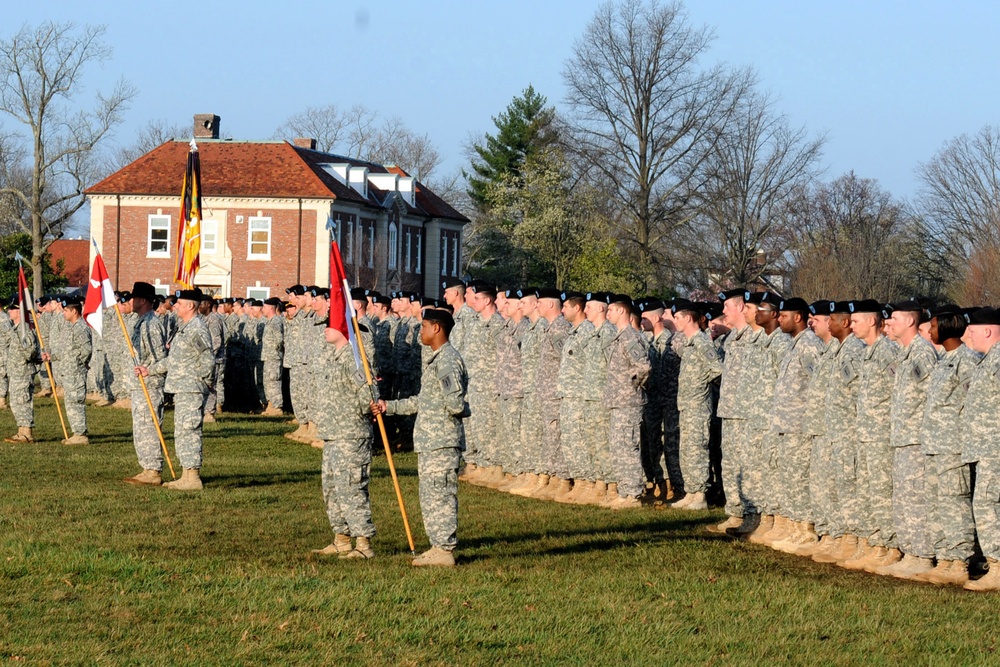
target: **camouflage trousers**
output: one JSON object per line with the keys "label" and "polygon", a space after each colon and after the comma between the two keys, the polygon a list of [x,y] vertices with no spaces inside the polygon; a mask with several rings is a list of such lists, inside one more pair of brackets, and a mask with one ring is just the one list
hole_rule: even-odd
{"label": "camouflage trousers", "polygon": [[723,489],[726,500],[725,511],[728,517],[742,517],[747,504],[747,500],[742,489],[742,481],[746,462],[747,438],[747,432],[750,426],[748,421],[744,419],[722,418],[722,477]]}
{"label": "camouflage trousers", "polygon": [[322,490],[330,526],[334,533],[350,535],[356,537],[373,537],[376,532],[372,519],[369,495],[369,474],[372,456],[372,442],[370,438],[337,441],[325,440],[322,461]]}
{"label": "camouflage trousers", "polygon": [[132,367],[126,367],[118,357],[126,355],[123,351],[122,353],[108,357],[109,367],[109,375],[110,389],[111,397],[117,400],[128,396],[127,377],[127,373],[132,371]]}
{"label": "camouflage trousers", "polygon": [[643,409],[640,449],[643,472],[645,481],[649,483],[659,483],[664,481],[664,436],[663,425],[664,406],[654,401],[650,400]]}
{"label": "camouflage trousers", "polygon": [[762,514],[766,513],[765,500],[767,490],[765,486],[765,470],[766,464],[764,443],[766,434],[769,436],[770,432],[755,426],[760,422],[757,418],[747,417],[746,446],[741,484],[742,492],[745,498],[745,512]]}
{"label": "camouflage trousers", "polygon": [[565,398],[557,401],[540,403],[540,412],[542,421],[541,473],[562,479],[570,479],[570,473],[563,449],[562,436],[562,403]]}
{"label": "camouflage trousers", "polygon": [[668,405],[665,409],[663,422],[664,442],[664,461],[666,469],[666,475],[673,489],[683,490],[683,477],[680,462],[680,444],[679,413],[677,409]]}
{"label": "camouflage trousers", "polygon": [[868,522],[865,517],[864,489],[867,485],[865,481],[867,474],[862,474],[861,469],[866,463],[859,454],[858,442],[851,438],[840,438],[833,444],[832,453],[835,469],[835,475],[833,480],[837,490],[837,497],[839,501],[838,521],[843,533],[857,536]]}
{"label": "camouflage trousers", "polygon": [[595,479],[594,474],[595,468],[587,440],[587,421],[589,417],[587,413],[587,403],[584,399],[574,398],[563,398],[560,402],[560,413],[558,421],[561,431],[559,440],[568,472],[568,477],[576,480]]}
{"label": "camouflage trousers", "polygon": [[[139,465],[145,470],[154,470],[161,471],[163,467],[163,454],[157,431],[144,394],[141,387],[136,384],[131,393],[131,407],[133,423],[133,435],[134,445]],[[158,379],[151,377],[146,378],[147,389],[159,424],[162,424],[164,395],[162,378]]]}
{"label": "camouflage trousers", "polygon": [[15,420],[18,427],[34,427],[33,401],[34,389],[33,378],[33,367],[27,366],[23,375],[9,375],[9,390],[10,406]]}
{"label": "camouflage trousers", "polygon": [[893,519],[893,450],[888,444],[888,436],[883,442],[859,442],[859,447],[865,450],[867,489],[862,489],[864,508],[862,525],[872,527],[868,539],[870,545],[891,548],[897,548],[897,538],[896,529]]}
{"label": "camouflage trousers", "polygon": [[451,551],[457,547],[458,510],[458,472],[460,453],[458,448],[447,448],[418,453],[419,499],[424,526],[431,546]]}
{"label": "camouflage trousers", "polygon": [[200,469],[202,465],[202,436],[203,422],[206,399],[206,394],[199,392],[182,392],[174,394],[174,446],[181,465],[184,469]]}
{"label": "camouflage trousers", "polygon": [[934,553],[938,560],[950,560],[967,561],[974,554],[975,524],[973,513],[970,465],[962,463],[961,454],[925,455],[925,495],[929,504],[929,531]]}
{"label": "camouflage trousers", "polygon": [[840,520],[839,501],[840,494],[837,483],[837,469],[833,461],[833,447],[830,440],[825,436],[812,436],[809,472],[809,489],[810,519],[814,524],[817,535],[828,535],[838,537],[844,535]]}
{"label": "camouflage trousers", "polygon": [[522,411],[520,423],[520,440],[521,446],[519,466],[523,472],[533,473],[537,474],[542,472],[541,467],[543,432],[543,418],[540,412],[540,406],[534,393],[526,393],[522,401]]}
{"label": "camouflage trousers", "polygon": [[796,521],[807,521],[810,515],[809,502],[809,469],[811,450],[811,436],[801,433],[779,433],[775,438],[777,449],[777,473],[774,477],[776,499],[782,515]]}
{"label": "camouflage trousers", "polygon": [[72,434],[87,435],[87,425],[85,405],[86,397],[86,368],[81,368],[63,374],[64,404],[68,423]]}
{"label": "camouflage trousers", "polygon": [[521,426],[523,399],[520,397],[507,396],[498,398],[497,432],[494,448],[497,464],[503,466],[504,471],[517,475],[523,473],[522,461],[524,457],[521,438]]}
{"label": "camouflage trousers", "polygon": [[584,477],[589,480],[603,480],[610,483],[619,481],[615,478],[615,470],[612,464],[609,438],[610,410],[600,401],[587,400],[585,404],[585,423],[584,440],[591,463],[591,468]]}
{"label": "camouflage trousers", "polygon": [[612,472],[608,477],[617,482],[619,497],[636,498],[642,494],[644,487],[644,481],[640,449],[642,414],[642,407],[636,407],[611,408],[609,412],[609,430],[606,437],[609,444],[609,467]]}
{"label": "camouflage trousers", "polygon": [[975,465],[975,486],[973,492],[973,510],[977,535],[984,557],[1000,560],[1000,456],[982,457]]}
{"label": "camouflage trousers", "polygon": [[269,406],[279,409],[283,408],[282,384],[281,380],[282,376],[282,366],[280,361],[265,361],[262,365],[262,370],[261,379],[264,397],[262,401]]}
{"label": "camouflage trousers", "polygon": [[310,372],[308,366],[301,364],[296,364],[290,368],[290,391],[292,403],[292,409],[296,420],[301,426],[310,421],[309,406],[310,384],[311,386]]}
{"label": "camouflage trousers", "polygon": [[893,519],[900,550],[909,555],[922,558],[932,558],[934,554],[928,531],[927,500],[924,494],[924,456],[918,444],[893,448],[893,490],[892,497]]}
{"label": "camouflage trousers", "polygon": [[467,393],[470,407],[470,417],[466,420],[468,429],[466,433],[467,443],[466,459],[480,466],[487,466],[500,465],[495,459],[495,441],[497,430],[497,405],[498,397],[490,390]]}
{"label": "camouflage trousers", "polygon": [[9,379],[6,373],[5,367],[6,365],[5,360],[0,360],[0,398],[6,398],[9,390]]}
{"label": "camouflage trousers", "polygon": [[[854,474],[855,482],[854,493],[841,489],[842,507],[842,519],[845,533],[861,537],[872,534],[873,528],[870,512],[866,506],[864,489],[870,488],[868,476],[868,462],[869,450],[859,442],[851,441],[849,447],[855,458]],[[845,474],[851,475],[850,468],[845,468]]]}
{"label": "camouflage trousers", "polygon": [[225,399],[225,373],[226,369],[225,360],[216,360],[214,370],[213,379],[210,383],[208,393],[204,406],[204,415],[214,415],[218,412],[222,412]]}
{"label": "camouflage trousers", "polygon": [[709,432],[711,415],[701,410],[686,410],[680,412],[679,422],[680,426],[680,458],[683,480],[683,487],[686,493],[702,493],[706,491],[710,473],[709,466]]}

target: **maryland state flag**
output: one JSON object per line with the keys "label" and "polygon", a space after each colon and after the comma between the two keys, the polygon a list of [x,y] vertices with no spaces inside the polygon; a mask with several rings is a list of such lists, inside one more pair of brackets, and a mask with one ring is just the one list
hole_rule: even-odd
{"label": "maryland state flag", "polygon": [[200,266],[201,224],[202,211],[201,202],[200,162],[197,144],[192,140],[182,189],[180,217],[182,228],[178,233],[177,262],[174,281],[186,288],[192,288],[195,275]]}

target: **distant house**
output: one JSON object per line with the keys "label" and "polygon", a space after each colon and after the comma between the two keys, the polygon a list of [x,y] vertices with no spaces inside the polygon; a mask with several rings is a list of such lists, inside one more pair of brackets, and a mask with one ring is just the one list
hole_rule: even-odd
{"label": "distant house", "polygon": [[59,239],[51,243],[47,250],[51,257],[51,264],[55,273],[64,277],[68,280],[68,289],[76,289],[87,285],[89,278],[89,264],[91,243],[85,239]]}
{"label": "distant house", "polygon": [[[194,132],[201,158],[203,219],[200,269],[194,282],[208,292],[224,296],[253,297],[284,296],[284,288],[294,283],[328,285],[330,232],[340,244],[351,285],[385,290],[406,289],[437,297],[442,277],[460,275],[462,234],[467,218],[397,166],[371,163],[317,151],[314,140],[276,141],[219,140],[219,116],[195,115]],[[135,280],[153,283],[162,294],[173,291],[180,193],[190,141],[174,140],[163,144],[86,190],[91,212],[91,235],[99,245],[112,282],[119,289],[130,289]]]}

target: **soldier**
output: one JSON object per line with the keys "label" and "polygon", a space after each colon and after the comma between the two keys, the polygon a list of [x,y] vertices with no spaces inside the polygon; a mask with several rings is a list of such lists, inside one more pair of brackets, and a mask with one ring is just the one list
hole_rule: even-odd
{"label": "soldier", "polygon": [[279,297],[270,297],[263,302],[262,311],[265,323],[261,341],[262,381],[264,389],[266,408],[262,414],[266,416],[281,416],[283,412],[282,375],[284,351],[284,329],[285,321],[281,314],[282,306]]}
{"label": "soldier", "polygon": [[421,343],[431,349],[423,360],[420,391],[415,397],[372,403],[372,413],[399,414],[417,414],[414,432],[414,448],[417,453],[421,511],[431,548],[412,561],[413,566],[455,566],[454,550],[457,546],[458,513],[457,482],[461,453],[465,446],[463,419],[469,415],[470,407],[466,400],[469,378],[462,358],[447,341],[454,324],[452,316],[443,310],[425,309],[421,326]]}
{"label": "soldier", "polygon": [[647,400],[643,413],[642,448],[642,461],[647,487],[642,499],[644,503],[661,506],[669,496],[663,464],[665,456],[664,424],[668,410],[676,411],[676,374],[674,378],[673,392],[670,387],[672,368],[680,363],[670,344],[674,333],[666,328],[663,318],[665,305],[661,300],[653,298],[640,302],[641,322],[644,328],[648,327],[651,338],[649,348],[650,373],[646,389]]}
{"label": "soldier", "polygon": [[311,301],[311,296],[306,294],[306,289],[303,285],[297,284],[286,289],[286,293],[289,297],[289,307],[285,309],[286,319],[284,326],[284,348],[283,364],[289,374],[289,385],[294,421],[298,426],[297,430],[284,434],[287,438],[302,442],[306,435],[309,421],[308,404],[310,398],[308,378],[308,358],[305,346],[305,330],[311,319],[307,301]]}
{"label": "soldier", "polygon": [[19,301],[14,298],[7,308],[13,327],[10,333],[7,357],[7,374],[9,382],[9,392],[10,406],[18,428],[17,434],[3,439],[10,443],[34,443],[33,432],[34,419],[33,406],[33,391],[34,377],[39,356],[38,340],[29,323],[22,321]]}
{"label": "soldier", "polygon": [[511,494],[526,495],[538,485],[541,472],[541,452],[543,436],[543,419],[537,396],[537,374],[543,334],[548,324],[547,320],[542,317],[538,309],[538,290],[533,288],[520,290],[521,313],[526,323],[521,340],[520,361],[522,394],[520,420],[520,432],[517,437],[520,445],[518,464],[523,472],[518,484],[508,489]]}
{"label": "soldier", "polygon": [[[305,349],[310,356],[310,362],[317,351],[323,349],[326,344],[325,339],[325,327],[324,322],[328,319],[329,309],[329,289],[313,285],[309,287],[311,315],[309,319],[310,324],[305,327],[302,341]],[[310,407],[310,417],[307,430],[301,441],[321,450],[324,446],[324,440],[319,437],[316,416]],[[310,405],[312,405],[321,388],[321,370],[316,364],[310,363],[308,367],[308,389],[310,396]]]}
{"label": "soldier", "polygon": [[525,471],[523,467],[524,454],[521,450],[521,421],[523,401],[522,364],[521,346],[528,321],[523,316],[521,298],[525,290],[511,289],[504,292],[505,301],[503,305],[504,325],[498,338],[495,381],[498,398],[497,441],[496,453],[498,461],[504,471],[503,481],[493,483],[494,488],[505,492],[521,481],[520,477]]}
{"label": "soldier", "polygon": [[183,469],[182,478],[162,485],[177,490],[199,490],[203,488],[200,472],[202,465],[202,433],[205,405],[217,363],[212,340],[206,322],[197,315],[201,304],[205,303],[199,290],[183,290],[176,293],[178,300],[175,309],[182,324],[171,341],[168,356],[155,362],[150,366],[138,365],[134,372],[146,376],[165,376],[164,391],[173,394],[174,406],[174,438],[176,451]]}
{"label": "soldier", "polygon": [[109,359],[113,369],[112,394],[116,401],[110,406],[120,409],[131,410],[131,401],[128,389],[129,385],[128,374],[132,372],[125,340],[125,335],[131,337],[135,319],[131,309],[131,295],[128,291],[120,292],[118,299],[120,312],[125,325],[125,332],[124,336],[114,308],[110,310],[111,320],[109,329],[107,319],[102,330],[109,333],[108,340],[110,344]]}
{"label": "soldier", "polygon": [[780,364],[775,386],[771,423],[772,435],[770,442],[775,451],[778,473],[775,477],[778,512],[791,524],[791,529],[782,540],[771,542],[772,548],[794,554],[800,546],[816,542],[817,538],[810,518],[808,482],[812,440],[806,429],[807,397],[809,387],[816,372],[824,346],[818,336],[808,327],[809,305],[800,297],[782,300],[779,306],[779,328],[791,338],[791,343]]}
{"label": "soldier", "polygon": [[963,425],[960,416],[972,378],[982,356],[960,342],[966,331],[966,321],[958,306],[947,305],[932,310],[929,330],[932,344],[943,348],[943,354],[931,374],[921,431],[921,445],[925,455],[925,494],[928,500],[931,538],[937,563],[935,569],[922,574],[915,575],[913,579],[939,584],[964,584],[968,582],[968,561],[974,554],[975,532],[971,491],[971,468],[962,461]]}
{"label": "soldier", "polygon": [[352,288],[351,293],[351,298],[358,322],[361,341],[369,364],[371,374],[373,378],[379,377],[382,363],[384,363],[378,355],[376,337],[378,328],[375,322],[369,314],[369,301],[368,296],[371,291],[363,288]]}
{"label": "soldier", "polygon": [[495,384],[497,340],[504,322],[496,307],[496,288],[483,281],[471,281],[468,286],[469,305],[478,315],[477,325],[466,333],[464,359],[468,363],[470,416],[467,436],[470,448],[465,456],[474,466],[469,478],[470,483],[480,484],[498,480],[502,477],[502,468],[494,462],[495,450],[497,403]]}
{"label": "soldier", "polygon": [[755,388],[746,382],[747,352],[752,331],[745,317],[745,289],[733,289],[720,292],[717,296],[722,303],[725,322],[730,328],[726,349],[716,414],[721,419],[722,437],[722,479],[727,520],[720,524],[709,527],[710,532],[724,533],[730,528],[738,528],[743,522],[745,495],[742,489],[743,467],[748,464],[746,459],[749,437],[748,429],[756,427],[747,421],[748,406],[754,399]]}
{"label": "soldier", "polygon": [[209,334],[214,358],[214,371],[208,383],[208,395],[204,405],[204,422],[209,423],[216,421],[216,414],[223,411],[225,396],[226,341],[227,335],[224,316],[214,309],[215,300],[211,295],[203,294],[199,306],[199,316],[203,319]]}
{"label": "soldier", "polygon": [[997,419],[997,413],[1000,408],[1000,346],[995,345],[1000,338],[1000,312],[992,308],[982,308],[968,315],[968,335],[971,349],[985,355],[974,371],[961,415],[963,431],[967,436],[963,440],[962,460],[974,467],[973,509],[978,540],[988,564],[988,573],[976,581],[969,581],[964,584],[965,590],[982,591],[1000,590],[1000,501],[996,490],[1000,485],[1000,459],[996,446],[1000,439],[1000,423]]}
{"label": "soldier", "polygon": [[468,333],[474,325],[477,318],[476,313],[466,302],[466,282],[453,277],[443,279],[442,286],[442,294],[445,301],[453,309],[455,322],[455,327],[450,338],[450,342],[460,354],[464,353],[465,346]]}
{"label": "soldier", "polygon": [[[372,558],[375,554],[370,542],[376,532],[372,519],[368,489],[373,437],[370,415],[372,395],[363,372],[358,368],[349,339],[327,322],[324,332],[325,344],[318,356],[318,365],[321,369],[317,378],[323,390],[317,392],[314,405],[318,435],[324,441],[322,467],[322,488],[328,517],[335,536],[332,544],[313,552],[326,555],[336,554],[341,558]],[[356,539],[355,548],[351,547],[351,536]]]}
{"label": "soldier", "polygon": [[[38,336],[48,346],[51,341],[51,329],[54,319],[51,312],[55,302],[50,295],[43,295],[35,300],[36,311],[33,315],[36,339]],[[51,379],[47,376],[48,370],[42,364],[36,368],[39,378],[40,388],[38,392],[38,397],[52,397],[52,383],[57,381],[54,371]]]}
{"label": "soldier", "polygon": [[924,469],[924,455],[920,446],[920,429],[930,375],[937,362],[937,353],[933,346],[917,333],[922,309],[919,303],[913,300],[893,304],[893,311],[889,320],[893,338],[902,346],[894,368],[894,381],[890,411],[891,417],[890,443],[893,448],[893,520],[903,557],[900,562],[880,568],[875,572],[908,579],[933,568],[933,549],[927,529],[927,505],[923,487]]}
{"label": "soldier", "polygon": [[10,339],[13,329],[13,324],[5,309],[6,302],[0,299],[0,409],[4,409],[8,408],[7,399],[9,388],[9,380],[7,374],[7,363],[8,347],[10,343]]}
{"label": "soldier", "polygon": [[[159,486],[162,482],[163,455],[156,424],[162,424],[164,397],[164,375],[149,375],[145,381],[149,403],[137,377],[133,375],[130,379],[134,447],[142,472],[124,480],[128,484]],[[135,282],[132,292],[132,310],[138,317],[131,338],[136,364],[149,368],[167,358],[167,332],[165,319],[158,316],[152,306],[157,300],[154,287],[149,283]],[[150,404],[155,413],[156,423],[150,410]]]}
{"label": "soldier", "polygon": [[62,317],[69,326],[60,328],[59,347],[42,353],[43,361],[56,360],[59,364],[67,419],[73,435],[63,440],[62,445],[89,445],[85,405],[87,372],[92,352],[91,331],[81,315],[82,305],[79,297],[61,297]]}
{"label": "soldier", "polygon": [[643,479],[640,443],[643,408],[646,402],[645,386],[650,370],[648,349],[642,336],[632,325],[632,299],[625,295],[616,295],[609,298],[608,321],[618,330],[608,349],[607,381],[603,397],[609,408],[609,430],[607,435],[610,467],[617,484],[617,495],[609,497],[603,506],[615,510],[641,507],[639,498],[643,490]]}

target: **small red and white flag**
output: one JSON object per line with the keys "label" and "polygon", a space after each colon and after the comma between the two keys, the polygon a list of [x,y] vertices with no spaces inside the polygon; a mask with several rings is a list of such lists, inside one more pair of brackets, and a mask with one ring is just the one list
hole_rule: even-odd
{"label": "small red and white flag", "polygon": [[103,314],[105,309],[114,307],[116,300],[107,270],[99,251],[95,258],[92,270],[89,287],[83,309],[83,316],[89,326],[102,336]]}
{"label": "small red and white flag", "polygon": [[28,324],[29,327],[33,328],[34,324],[31,317],[34,312],[34,305],[29,287],[28,287],[25,274],[23,269],[22,258],[19,253],[15,253],[15,257],[19,263],[18,288],[20,318],[20,322]]}
{"label": "small red and white flag", "polygon": [[362,366],[360,351],[353,324],[356,317],[356,312],[353,307],[350,290],[339,247],[336,241],[331,241],[330,270],[330,302],[328,327],[337,329],[349,340],[354,354],[356,365],[359,370]]}

